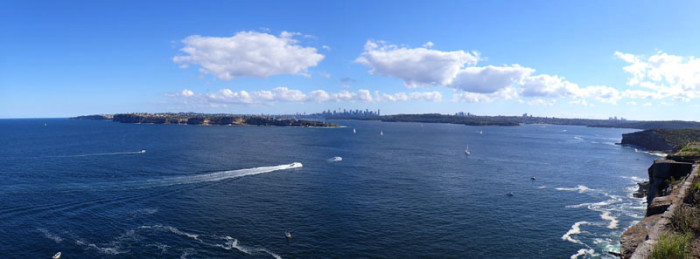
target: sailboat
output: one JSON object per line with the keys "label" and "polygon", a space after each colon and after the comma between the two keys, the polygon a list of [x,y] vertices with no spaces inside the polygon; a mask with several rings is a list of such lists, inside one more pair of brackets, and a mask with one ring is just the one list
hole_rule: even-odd
{"label": "sailboat", "polygon": [[467,145],[467,149],[465,151],[465,155],[468,156],[470,155],[469,147]]}
{"label": "sailboat", "polygon": [[383,136],[384,135],[383,131],[380,130],[380,136]]}
{"label": "sailboat", "polygon": [[480,135],[483,135],[483,130],[481,130],[480,133]]}
{"label": "sailboat", "polygon": [[356,134],[356,130],[357,129],[353,128],[353,134]]}

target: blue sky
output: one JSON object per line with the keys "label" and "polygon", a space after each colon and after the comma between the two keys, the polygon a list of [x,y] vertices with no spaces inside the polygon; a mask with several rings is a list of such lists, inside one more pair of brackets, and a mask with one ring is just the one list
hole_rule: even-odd
{"label": "blue sky", "polygon": [[468,112],[487,115],[516,115],[527,113],[543,116],[602,118],[620,116],[632,119],[669,119],[700,120],[700,63],[697,44],[700,39],[700,3],[693,1],[563,1],[556,3],[541,1],[304,1],[161,1],[1,1],[0,11],[0,118],[61,117],[99,113],[140,112],[175,112],[274,113],[317,112],[328,109],[381,109],[384,114],[437,112],[442,113]]}

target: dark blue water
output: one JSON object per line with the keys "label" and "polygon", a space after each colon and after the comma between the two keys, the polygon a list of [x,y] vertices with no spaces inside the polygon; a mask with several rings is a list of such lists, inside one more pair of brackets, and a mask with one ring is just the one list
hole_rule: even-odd
{"label": "dark blue water", "polygon": [[[0,258],[48,258],[60,250],[66,258],[127,257],[339,258],[356,257],[387,258],[449,257],[454,258],[531,258],[606,257],[605,251],[619,250],[619,235],[643,214],[643,200],[630,197],[636,181],[644,178],[653,156],[615,145],[624,133],[634,130],[542,125],[511,127],[474,127],[444,124],[388,123],[369,121],[339,121],[345,128],[244,127],[118,124],[109,121],[43,120],[0,120]],[[304,164],[302,168],[287,168],[292,161]],[[286,241],[284,231],[290,231],[294,237]],[[463,153],[467,145],[472,155],[468,157]],[[337,155],[342,161],[328,162]]]}

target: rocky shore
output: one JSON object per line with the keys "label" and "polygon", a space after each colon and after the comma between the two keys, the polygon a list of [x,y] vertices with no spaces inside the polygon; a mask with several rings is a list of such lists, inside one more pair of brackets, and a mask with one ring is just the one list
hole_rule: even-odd
{"label": "rocky shore", "polygon": [[[700,229],[700,219],[696,216],[700,215],[700,175],[700,152],[696,152],[700,146],[696,143],[690,143],[674,154],[663,158],[656,159],[648,170],[648,182],[640,183],[636,197],[647,197],[647,206],[645,218],[625,231],[621,237],[621,249],[618,255],[623,258],[668,258],[665,250],[670,237],[682,237],[689,239],[678,244],[678,247],[682,247],[683,258],[700,258],[700,236],[697,236]],[[638,143],[642,141],[658,144],[659,139],[643,140],[638,136],[653,136],[653,132],[646,131],[642,134],[634,134],[633,142]]]}
{"label": "rocky shore", "polygon": [[157,113],[153,114],[147,113],[129,113],[127,114],[101,115],[88,115],[75,117],[70,119],[95,120],[109,120],[122,123],[168,124],[205,125],[228,125],[251,126],[282,126],[305,127],[338,127],[338,124],[320,121],[300,120],[285,118],[280,118],[264,116],[244,115],[212,114],[184,113]]}

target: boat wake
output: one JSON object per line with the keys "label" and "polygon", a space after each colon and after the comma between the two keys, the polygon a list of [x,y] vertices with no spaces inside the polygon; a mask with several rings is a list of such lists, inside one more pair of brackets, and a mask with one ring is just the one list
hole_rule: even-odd
{"label": "boat wake", "polygon": [[338,162],[342,161],[342,157],[337,156],[327,159],[327,162]]}
{"label": "boat wake", "polygon": [[189,184],[220,181],[230,179],[273,172],[276,171],[294,169],[303,167],[302,163],[296,162],[294,163],[275,166],[260,167],[245,169],[221,171],[217,172],[188,176],[180,176],[157,179],[151,179],[143,181],[134,182],[131,184],[141,187],[154,187],[175,185],[184,184]]}
{"label": "boat wake", "polygon": [[147,150],[139,150],[141,151],[125,152],[119,152],[99,153],[80,154],[72,155],[51,156],[44,156],[38,158],[76,158],[81,157],[102,156],[111,156],[126,155],[130,155],[145,154]]}

